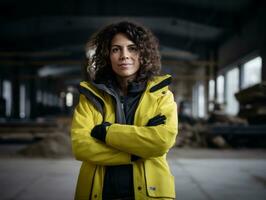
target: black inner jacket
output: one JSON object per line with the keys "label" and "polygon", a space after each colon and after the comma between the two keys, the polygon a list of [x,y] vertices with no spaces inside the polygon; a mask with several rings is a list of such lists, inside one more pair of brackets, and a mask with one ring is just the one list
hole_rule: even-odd
{"label": "black inner jacket", "polygon": [[[119,165],[117,166],[107,166],[105,175],[104,179],[103,194],[103,200],[128,197],[134,197],[133,176],[133,169],[132,165]],[[145,90],[146,84],[131,83],[128,88],[128,92],[127,96],[120,96],[119,91],[116,83],[112,83],[107,86],[111,91],[117,93],[115,94],[119,96],[120,104],[124,113],[126,124],[132,125],[134,122],[134,117],[139,101],[144,90]],[[119,105],[115,101],[115,105]],[[129,140],[124,142],[130,142]],[[116,101],[116,99],[113,100]]]}

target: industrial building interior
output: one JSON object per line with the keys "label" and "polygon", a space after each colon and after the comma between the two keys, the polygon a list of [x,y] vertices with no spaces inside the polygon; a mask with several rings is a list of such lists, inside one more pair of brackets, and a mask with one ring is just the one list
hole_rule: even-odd
{"label": "industrial building interior", "polygon": [[[262,0],[226,0],[222,1],[202,0],[143,0],[125,1],[119,0],[109,1],[105,0],[91,1],[79,0],[35,1],[1,0],[0,5],[1,10],[0,25],[0,170],[0,185],[4,192],[0,195],[0,199],[72,199],[79,163],[72,158],[70,135],[71,117],[79,99],[78,85],[84,78],[85,45],[93,33],[107,24],[123,20],[135,21],[151,29],[159,41],[163,73],[172,75],[173,80],[171,87],[178,105],[178,135],[168,162],[177,170],[176,175],[183,173],[179,165],[186,169],[189,177],[195,176],[188,187],[194,187],[194,193],[178,182],[176,192],[180,200],[223,199],[249,199],[254,195],[256,200],[265,199],[266,167],[266,30],[266,3]],[[234,192],[226,192],[230,188],[220,189],[221,185],[228,183],[228,179],[216,188],[204,188],[204,184],[194,173],[202,173],[185,167],[192,165],[201,166],[200,158],[213,160],[213,166],[217,167],[214,160],[221,155],[234,160],[242,159],[248,162],[229,166],[240,166],[233,169],[237,171],[243,166],[249,166],[249,175],[253,173],[253,179],[240,179],[236,178]],[[61,184],[61,182],[36,181],[40,187],[47,186],[42,193],[31,193],[30,189],[40,191],[33,183],[38,175],[38,165],[47,166],[48,174],[57,174],[56,167],[65,168],[62,173],[65,179],[60,179],[65,187],[61,186],[58,190],[46,185]],[[248,194],[244,188],[253,183],[259,185],[251,188]],[[22,169],[16,171],[15,165],[23,165]],[[37,173],[29,177],[24,175],[33,171]],[[17,176],[5,175],[15,171]],[[222,194],[216,194],[214,189],[219,189]],[[256,165],[249,164],[253,160]],[[208,181],[211,176],[205,176]],[[37,167],[30,171],[32,166]],[[221,166],[227,166],[224,162]],[[187,183],[185,179],[180,179]],[[69,185],[64,185],[68,181]]]}

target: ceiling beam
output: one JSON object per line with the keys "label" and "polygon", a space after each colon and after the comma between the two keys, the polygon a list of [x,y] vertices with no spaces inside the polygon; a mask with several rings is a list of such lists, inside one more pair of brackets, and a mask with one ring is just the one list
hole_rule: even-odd
{"label": "ceiling beam", "polygon": [[108,17],[112,16],[151,17],[167,17],[183,19],[189,21],[214,27],[230,29],[234,28],[237,22],[237,17],[240,13],[240,11],[236,12],[224,11],[212,8],[213,7],[206,8],[198,6],[198,4],[190,5],[177,1],[162,1],[142,0],[126,1],[122,0],[110,1],[106,0],[90,1],[59,0],[57,1],[48,0],[44,1],[33,1],[33,0],[26,3],[23,1],[14,1],[2,3],[0,4],[1,8],[1,16],[8,20],[13,20],[32,17],[51,16],[95,16]]}

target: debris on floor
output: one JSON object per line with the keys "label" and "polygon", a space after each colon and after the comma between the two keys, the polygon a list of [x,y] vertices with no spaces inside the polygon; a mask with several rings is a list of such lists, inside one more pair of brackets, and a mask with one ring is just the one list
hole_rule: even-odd
{"label": "debris on floor", "polygon": [[19,155],[21,155],[29,157],[39,157],[50,158],[67,157],[71,157],[72,153],[70,137],[69,135],[63,132],[59,132],[57,133],[48,135],[47,137],[42,140],[38,142],[25,147],[18,152]]}

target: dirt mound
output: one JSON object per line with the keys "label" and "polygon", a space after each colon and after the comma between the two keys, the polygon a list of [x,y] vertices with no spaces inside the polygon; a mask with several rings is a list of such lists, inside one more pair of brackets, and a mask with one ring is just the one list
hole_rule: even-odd
{"label": "dirt mound", "polygon": [[63,132],[59,132],[50,135],[38,142],[28,146],[19,151],[18,154],[21,155],[29,157],[42,157],[49,158],[68,157],[72,157],[72,153],[70,136],[67,134]]}

